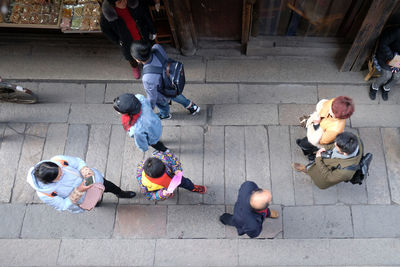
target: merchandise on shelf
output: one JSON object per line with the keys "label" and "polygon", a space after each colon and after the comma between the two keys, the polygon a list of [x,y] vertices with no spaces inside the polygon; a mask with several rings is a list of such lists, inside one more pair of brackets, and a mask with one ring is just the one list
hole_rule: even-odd
{"label": "merchandise on shelf", "polygon": [[100,31],[100,19],[101,9],[100,5],[98,1],[91,0],[87,0],[67,1],[68,4],[72,2],[76,3],[72,5],[66,4],[66,1],[64,0],[64,3],[62,21],[60,25],[63,31],[71,30],[74,31]]}

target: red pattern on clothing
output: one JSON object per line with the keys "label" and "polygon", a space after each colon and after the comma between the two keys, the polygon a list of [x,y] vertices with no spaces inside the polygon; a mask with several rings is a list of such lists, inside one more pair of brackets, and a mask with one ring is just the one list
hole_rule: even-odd
{"label": "red pattern on clothing", "polygon": [[133,115],[131,122],[132,123],[129,123],[130,119],[130,116],[127,114],[122,114],[121,119],[122,124],[125,130],[125,131],[129,131],[130,127],[134,125],[138,119],[141,114],[141,110],[138,114]]}
{"label": "red pattern on clothing", "polygon": [[126,25],[134,41],[142,40],[141,39],[141,37],[135,21],[132,17],[128,9],[128,8],[121,9],[117,7],[115,7],[115,9],[117,13],[118,16],[122,18]]}
{"label": "red pattern on clothing", "polygon": [[146,177],[151,183],[159,185],[165,187],[163,188],[168,188],[170,183],[172,179],[168,174],[166,171],[161,177],[157,178],[153,178],[145,174]]}

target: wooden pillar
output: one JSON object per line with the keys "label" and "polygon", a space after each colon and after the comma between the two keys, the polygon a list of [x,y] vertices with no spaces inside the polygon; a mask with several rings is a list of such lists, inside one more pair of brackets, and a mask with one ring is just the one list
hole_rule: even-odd
{"label": "wooden pillar", "polygon": [[375,45],[376,41],[380,34],[387,20],[391,14],[396,5],[397,0],[373,0],[365,18],[350,49],[347,54],[343,64],[340,71],[344,72],[349,71],[360,71],[362,66],[367,59]]}
{"label": "wooden pillar", "polygon": [[175,29],[178,41],[179,46],[182,54],[186,56],[190,56],[195,54],[196,50],[197,43],[192,16],[190,9],[190,3],[186,0],[185,1],[181,0],[165,0],[169,2],[168,3],[170,14],[174,21]]}
{"label": "wooden pillar", "polygon": [[242,27],[241,46],[241,53],[245,55],[247,48],[247,44],[249,37],[251,27],[252,11],[252,7],[255,1],[256,0],[243,0],[242,20]]}

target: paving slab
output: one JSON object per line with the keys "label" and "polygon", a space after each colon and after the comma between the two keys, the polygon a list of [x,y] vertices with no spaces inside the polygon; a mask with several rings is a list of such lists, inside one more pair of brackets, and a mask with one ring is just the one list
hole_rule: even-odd
{"label": "paving slab", "polygon": [[[279,205],[271,205],[270,208],[278,212],[279,216],[279,217],[275,219],[267,218],[264,220],[262,232],[260,234],[257,238],[260,239],[267,239],[282,238],[283,231],[282,220],[282,207]],[[225,226],[226,239],[227,238],[249,238],[246,234],[239,236],[235,227],[229,226]],[[227,206],[226,208],[226,212],[233,214],[234,206]]]}
{"label": "paving slab", "polygon": [[42,104],[38,103],[33,105],[17,105],[9,103],[2,103],[0,107],[0,121],[7,122],[30,122],[28,123],[41,122],[49,123],[54,122],[66,122],[69,114],[70,104],[64,103],[60,103],[56,104],[54,103]]}
{"label": "paving slab", "polygon": [[28,124],[25,131],[25,137],[24,142],[21,153],[17,172],[16,177],[14,184],[12,198],[12,202],[31,203],[34,198],[35,190],[27,183],[26,179],[29,169],[41,160],[44,143],[47,130],[47,124]]}
{"label": "paving slab", "polygon": [[224,105],[214,105],[212,115],[211,125],[274,125],[278,124],[278,110],[277,105],[273,104],[226,104]]}
{"label": "paving slab", "polygon": [[146,96],[143,85],[141,81],[137,81],[137,82],[114,83],[107,83],[106,87],[105,96],[105,103],[113,103],[113,100],[120,95],[126,93],[137,94],[141,94],[145,96]]}
{"label": "paving slab", "polygon": [[[111,130],[110,142],[108,149],[107,162],[105,174],[106,179],[112,182],[118,186],[120,186],[121,182],[121,178],[123,159],[122,161],[121,155],[124,151],[125,139],[127,134],[123,129],[122,125],[112,125]],[[117,203],[119,199],[115,195],[111,194],[104,195],[103,201]]]}
{"label": "paving slab", "polygon": [[92,104],[100,104],[104,103],[105,97],[105,92],[106,84],[104,83],[90,83],[85,85],[85,103]]}
{"label": "paving slab", "polygon": [[253,181],[261,188],[271,190],[270,160],[269,156],[268,135],[267,129],[263,126],[246,126],[245,129],[245,146],[246,180]]}
{"label": "paving slab", "polygon": [[283,226],[284,238],[302,238],[306,239],[313,238],[348,238],[353,237],[353,232],[350,208],[347,206],[337,205],[335,206],[314,206],[292,207],[285,207],[283,210]]}
{"label": "paving slab", "polygon": [[1,224],[0,231],[0,238],[19,238],[24,218],[26,205],[22,204],[0,204],[0,226]]}
{"label": "paving slab", "polygon": [[85,88],[84,84],[78,83],[39,83],[38,90],[33,92],[38,95],[40,103],[85,103]]}
{"label": "paving slab", "polygon": [[244,127],[236,126],[226,126],[225,129],[225,167],[224,171],[225,175],[225,204],[229,205],[233,205],[237,199],[238,191],[242,183],[246,181],[245,158],[245,154]]}
{"label": "paving slab", "polygon": [[237,240],[215,239],[181,239],[183,240],[175,239],[162,239],[157,240],[155,254],[155,266],[236,266],[238,263],[238,251],[237,246],[238,242]]}
{"label": "paving slab", "polygon": [[[5,130],[2,140],[0,151],[0,156],[2,160],[0,162],[1,175],[2,179],[0,179],[0,202],[10,202],[14,182],[18,168],[18,164],[23,143],[24,139],[23,133],[25,129],[25,124],[9,124]],[[15,129],[18,133],[11,129]]]}
{"label": "paving slab", "polygon": [[379,128],[360,128],[359,131],[361,140],[363,140],[364,148],[364,154],[369,153],[373,153],[373,159],[370,166],[369,171],[369,176],[367,176],[365,182],[367,189],[368,200],[368,204],[390,204],[391,201],[390,196],[387,173],[386,168],[384,154],[384,150],[382,138],[381,133]]}
{"label": "paving slab", "polygon": [[351,207],[354,227],[354,238],[384,238],[388,237],[399,238],[400,236],[400,230],[398,226],[398,223],[400,219],[400,206],[394,205],[354,205]]}
{"label": "paving slab", "polygon": [[[170,112],[172,116],[172,119],[166,120],[162,120],[162,123],[163,127],[166,126],[202,126],[206,124],[207,118],[207,106],[205,105],[201,105],[199,104],[200,109],[201,109],[199,113],[192,115],[183,107],[179,104],[172,101],[172,105],[170,107]],[[155,107],[154,112],[158,113],[159,112],[157,108],[156,109]]]}
{"label": "paving slab", "polygon": [[[61,238],[65,239],[74,238],[110,238],[112,235],[115,216],[115,205],[102,203],[101,207],[98,207],[91,211],[77,214],[72,214],[68,211],[60,212],[49,206],[44,204],[36,204],[28,205],[27,207],[21,234],[21,238],[25,239],[34,238]],[[46,226],[43,225],[43,218],[46,218]]]}
{"label": "paving slab", "polygon": [[197,104],[237,104],[239,96],[238,89],[239,85],[235,83],[223,84],[190,84],[186,83],[183,94],[189,99],[193,100]]}
{"label": "paving slab", "polygon": [[[178,126],[174,126],[172,127],[163,127],[163,131],[161,140],[163,141],[163,142],[173,154],[179,158],[180,158],[180,151],[181,128],[183,128]],[[157,205],[170,205],[177,204],[178,202],[180,189],[174,191],[174,197],[167,199],[166,200],[157,202]],[[152,153],[154,149],[148,151],[148,152]],[[146,158],[148,157],[147,155]]]}
{"label": "paving slab", "polygon": [[50,159],[51,157],[64,154],[65,144],[67,139],[68,129],[68,124],[62,123],[64,124],[52,123],[47,126],[49,127],[48,128],[45,143],[43,152],[42,156],[42,160]]}
{"label": "paving slab", "polygon": [[120,116],[116,113],[111,104],[71,104],[71,112],[69,116],[68,123],[84,124],[120,124]]}
{"label": "paving slab", "polygon": [[271,184],[273,199],[273,204],[291,205],[295,205],[293,179],[291,165],[291,154],[289,130],[288,126],[268,126],[268,127],[270,158]]}
{"label": "paving slab", "polygon": [[324,99],[329,99],[334,98],[340,96],[347,96],[353,99],[356,108],[356,110],[359,104],[374,104],[375,102],[371,100],[368,95],[369,91],[369,85],[365,84],[361,85],[355,84],[348,85],[326,84],[318,84],[318,94],[319,100]]}
{"label": "paving slab", "polygon": [[343,182],[336,185],[337,186],[338,198],[338,202],[340,202],[346,204],[365,204],[368,202],[367,195],[366,184],[364,183],[360,185],[359,184],[353,185],[353,184],[349,182],[347,183]]}
{"label": "paving slab", "polygon": [[308,104],[313,104],[317,103],[317,87],[314,85],[290,84],[240,84],[239,89],[239,103],[246,104],[274,104],[285,103]]}
{"label": "paving slab", "polygon": [[119,205],[117,208],[117,212],[114,230],[113,238],[162,238],[166,236],[167,224],[167,206],[159,206]]}
{"label": "paving slab", "polygon": [[185,73],[185,77],[186,81],[204,82],[206,79],[206,62],[204,62],[201,58],[199,59],[192,59],[189,57],[179,57],[179,61],[181,61],[184,65]]}
{"label": "paving slab", "polygon": [[138,165],[140,161],[144,160],[144,154],[136,146],[133,138],[129,137],[129,135],[125,135],[125,143],[123,152],[119,158],[115,158],[114,160],[122,160],[121,188],[121,189],[135,191],[137,194],[135,198],[129,199],[119,199],[119,204],[129,204],[136,203],[134,204],[141,203],[152,204],[152,202],[143,198],[145,197],[140,193],[140,188],[137,181],[136,176],[137,165]]}
{"label": "paving slab", "polygon": [[397,265],[400,260],[400,256],[397,252],[400,247],[400,243],[399,239],[335,239],[291,240],[238,240],[239,252],[239,266],[263,266],[267,265],[274,266],[296,266],[300,265],[305,266],[368,266]]}
{"label": "paving slab", "polygon": [[205,134],[204,141],[204,183],[207,187],[207,192],[204,196],[204,202],[207,204],[224,204],[225,196],[224,186],[225,182],[224,175],[224,127],[218,126],[209,126]]}
{"label": "paving slab", "polygon": [[95,240],[91,239],[84,240],[80,239],[73,239],[71,240],[62,240],[62,241],[57,262],[58,265],[75,266],[152,266],[154,260],[155,240],[139,239],[132,240],[108,239],[99,239]]}
{"label": "paving slab", "polygon": [[400,204],[400,153],[399,155],[400,147],[400,134],[399,129],[393,128],[385,128],[381,130],[385,152],[385,156],[388,175],[391,197],[392,201],[396,203],[396,204]]}
{"label": "paving slab", "polygon": [[[239,82],[315,82],[336,83],[340,82],[363,83],[363,73],[359,72],[339,72],[338,67],[334,61],[328,61],[322,57],[318,59],[309,57],[283,57],[285,56],[275,57],[270,56],[259,59],[253,59],[243,58],[235,60],[220,59],[212,60],[208,60],[207,64],[206,77],[207,82],[222,82],[226,81]],[[290,72],[287,66],[302,66],[300,67],[290,68]]]}
{"label": "paving slab", "polygon": [[[295,201],[296,205],[313,205],[314,201],[313,192],[313,188],[314,186],[310,177],[303,173],[292,170],[293,175],[294,189],[294,193]],[[305,134],[305,129],[299,126],[290,126],[290,132],[291,152],[292,162],[300,163],[306,165],[310,162],[308,160],[304,155],[301,149],[296,145],[296,139],[303,138]]]}
{"label": "paving slab", "polygon": [[[298,126],[299,124],[299,118],[304,115],[308,115],[312,113],[315,109],[315,104],[280,104],[279,107],[279,124],[282,125],[291,125]],[[306,134],[306,131],[304,128],[304,134],[303,138]]]}
{"label": "paving slab", "polygon": [[76,157],[78,157],[84,160],[85,160],[87,149],[89,132],[89,128],[88,125],[84,124],[71,124],[70,126],[69,124],[68,134],[65,147],[65,155]]}
{"label": "paving slab", "polygon": [[219,221],[219,216],[225,211],[225,207],[221,205],[168,205],[167,234],[168,238],[176,239],[177,238],[223,238],[225,235],[224,226]]}
{"label": "paving slab", "polygon": [[[361,104],[356,106],[356,112],[352,115],[351,120],[352,127],[400,127],[400,116],[398,116],[399,109],[399,105],[363,105]],[[381,115],[384,114],[384,116]]]}
{"label": "paving slab", "polygon": [[111,125],[91,125],[86,158],[86,162],[89,167],[95,168],[104,174],[106,169],[107,161],[108,151],[110,140],[111,129]]}
{"label": "paving slab", "polygon": [[[184,177],[188,178],[195,184],[200,185],[204,185],[203,176],[203,164],[204,156],[203,152],[204,142],[204,131],[202,127],[195,126],[191,127],[181,127],[181,139],[180,160],[182,164],[183,173]],[[201,194],[191,192],[183,188],[179,188],[179,204],[197,204],[203,202],[203,198]]]}
{"label": "paving slab", "polygon": [[336,204],[338,201],[338,191],[337,186],[333,186],[323,190],[319,189],[317,186],[313,185],[313,192],[314,200],[314,204],[318,205],[329,204]]}
{"label": "paving slab", "polygon": [[61,241],[62,240],[57,240],[43,239],[39,240],[13,239],[0,239],[0,261],[3,266],[55,266],[57,263],[57,259],[58,255],[56,252],[58,251]]}

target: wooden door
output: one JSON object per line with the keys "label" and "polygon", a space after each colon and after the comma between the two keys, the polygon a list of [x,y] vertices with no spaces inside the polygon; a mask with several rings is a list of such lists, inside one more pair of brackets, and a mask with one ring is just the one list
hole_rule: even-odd
{"label": "wooden door", "polygon": [[200,39],[225,40],[240,40],[242,28],[242,10],[243,0],[190,0],[192,15],[197,37]]}

